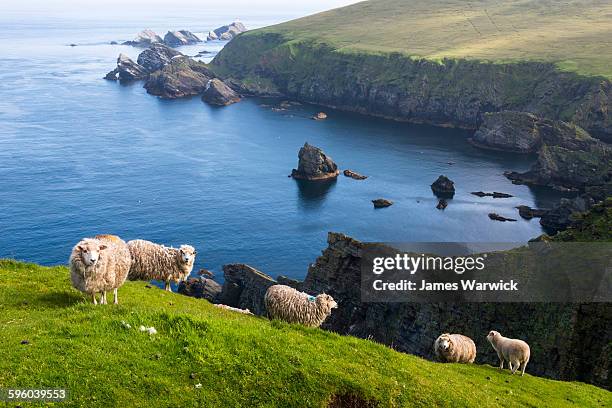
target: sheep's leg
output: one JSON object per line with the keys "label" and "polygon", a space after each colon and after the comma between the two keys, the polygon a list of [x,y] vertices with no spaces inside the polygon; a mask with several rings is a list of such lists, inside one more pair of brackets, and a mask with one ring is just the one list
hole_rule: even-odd
{"label": "sheep's leg", "polygon": [[508,361],[509,368],[512,374],[514,374],[514,372],[516,369],[517,368],[513,368],[513,363],[512,361]]}
{"label": "sheep's leg", "polygon": [[117,304],[119,303],[118,300],[118,288],[115,288],[113,292],[114,294],[114,302],[112,303]]}
{"label": "sheep's leg", "polygon": [[500,364],[499,369],[502,370],[503,370],[504,365],[504,361],[503,357],[500,357]]}
{"label": "sheep's leg", "polygon": [[93,304],[96,305],[98,304],[96,299],[96,295],[94,292],[92,295]]}
{"label": "sheep's leg", "polygon": [[107,292],[105,291],[102,292],[102,297],[101,304],[107,304]]}
{"label": "sheep's leg", "polygon": [[525,371],[527,362],[525,360],[523,363],[522,361],[521,370],[521,376],[524,376]]}
{"label": "sheep's leg", "polygon": [[168,279],[165,283],[165,290],[171,292],[172,292],[171,286],[170,284],[170,280]]}

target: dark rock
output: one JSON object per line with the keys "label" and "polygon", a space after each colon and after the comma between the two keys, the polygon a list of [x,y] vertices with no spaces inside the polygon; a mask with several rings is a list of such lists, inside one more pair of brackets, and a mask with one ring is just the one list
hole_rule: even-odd
{"label": "dark rock", "polygon": [[362,180],[367,179],[367,176],[363,175],[360,174],[348,169],[347,169],[342,173],[347,177],[349,177],[358,180]]}
{"label": "dark rock", "polygon": [[388,200],[386,199],[381,198],[373,200],[372,201],[374,208],[384,208],[393,205],[393,201]]}
{"label": "dark rock", "polygon": [[521,205],[516,207],[519,211],[519,215],[523,218],[528,220],[534,218],[538,218],[543,216],[550,210],[544,209],[535,209],[525,205]]}
{"label": "dark rock", "polygon": [[476,146],[485,148],[522,153],[532,153],[538,150],[541,144],[542,139],[537,127],[538,119],[535,115],[525,112],[504,111],[500,112],[489,112],[484,115],[482,124],[470,140]]}
{"label": "dark rock", "polygon": [[511,222],[515,222],[518,220],[511,218],[507,218],[496,213],[489,213],[488,216],[491,220],[494,220],[504,222],[508,221]]}
{"label": "dark rock", "polygon": [[553,235],[559,231],[564,230],[572,224],[576,216],[580,213],[587,211],[590,207],[589,201],[581,197],[573,199],[562,198],[559,203],[550,210],[545,212],[540,219],[540,223],[546,232]]}
{"label": "dark rock", "polygon": [[163,42],[162,38],[153,31],[148,29],[146,29],[137,34],[135,39],[131,41],[127,41],[122,44],[124,45],[128,45],[140,47],[148,47],[155,43],[161,43]]}
{"label": "dark rock", "polygon": [[215,40],[219,39],[224,40],[230,40],[239,34],[243,32],[247,31],[247,29],[242,22],[233,22],[231,24],[217,28],[208,34],[207,40]]}
{"label": "dark rock", "polygon": [[112,41],[111,40],[110,45],[118,45],[118,42],[116,41]]}
{"label": "dark rock", "polygon": [[509,198],[514,197],[511,195],[506,193],[496,192],[491,193],[487,193],[480,191],[476,192],[471,192],[472,195],[475,195],[479,197],[484,197],[503,198]]}
{"label": "dark rock", "polygon": [[148,73],[146,69],[134,61],[124,54],[120,54],[117,60],[117,67],[106,75],[104,79],[113,80],[118,80],[128,82],[128,81],[139,80],[147,77]]}
{"label": "dark rock", "polygon": [[199,275],[197,276],[203,276],[208,278],[212,278],[214,277],[214,273],[213,272],[206,269],[200,269],[197,274]]}
{"label": "dark rock", "polygon": [[440,198],[452,198],[455,193],[454,182],[452,181],[444,175],[440,175],[438,179],[430,186],[435,195]]}
{"label": "dark rock", "polygon": [[176,47],[186,45],[190,45],[195,44],[202,41],[199,37],[187,30],[180,30],[178,31],[168,31],[164,37],[163,41],[167,46],[172,47]]}
{"label": "dark rock", "polygon": [[212,105],[223,106],[229,105],[240,101],[239,95],[235,92],[222,81],[217,78],[210,80],[206,88],[202,97],[202,100]]}
{"label": "dark rock", "polygon": [[327,114],[323,112],[319,112],[313,116],[313,119],[316,120],[323,120],[327,119]]}
{"label": "dark rock", "polygon": [[265,315],[264,295],[268,288],[277,283],[271,277],[245,264],[230,264],[223,267],[225,281],[223,285],[222,292],[218,298],[218,303],[241,309],[248,309],[253,313],[257,315]]}
{"label": "dark rock", "polygon": [[68,45],[71,47],[75,47],[78,45],[74,43],[72,43]]}
{"label": "dark rock", "polygon": [[444,199],[440,199],[436,207],[438,209],[443,210],[448,207],[448,202]]}
{"label": "dark rock", "polygon": [[277,283],[283,285],[289,286],[295,289],[300,290],[300,287],[302,282],[298,280],[281,275],[277,277]]}
{"label": "dark rock", "polygon": [[172,59],[170,63],[166,65],[160,70],[150,74],[144,86],[148,93],[165,98],[171,99],[197,95],[203,93],[208,83],[214,76],[208,69],[206,64],[184,57],[179,56]]}
{"label": "dark rock", "polygon": [[154,72],[161,69],[166,65],[170,63],[173,57],[184,55],[175,50],[160,43],[153,44],[147,49],[140,53],[137,59],[138,64],[145,68],[150,73]]}
{"label": "dark rock", "polygon": [[213,303],[217,301],[217,298],[221,292],[222,288],[220,284],[211,279],[205,278],[190,278],[186,281],[180,282],[178,289],[178,292],[184,295],[197,298],[203,298]]}
{"label": "dark rock", "polygon": [[324,180],[336,178],[339,174],[337,166],[330,157],[325,154],[320,148],[305,143],[305,144],[299,151],[298,156],[299,160],[297,169],[293,169],[291,174],[293,178],[304,180]]}

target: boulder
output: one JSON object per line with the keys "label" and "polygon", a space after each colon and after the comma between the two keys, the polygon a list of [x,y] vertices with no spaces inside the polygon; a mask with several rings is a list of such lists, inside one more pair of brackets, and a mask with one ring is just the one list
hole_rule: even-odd
{"label": "boulder", "polygon": [[511,222],[516,222],[517,220],[512,218],[508,218],[500,215],[496,213],[489,213],[488,216],[491,220],[499,221],[504,222],[508,221]]}
{"label": "boulder", "polygon": [[145,68],[134,61],[124,54],[120,54],[117,60],[117,67],[106,75],[105,79],[111,80],[130,81],[142,79],[147,78],[148,72]]}
{"label": "boulder", "polygon": [[384,208],[393,205],[393,201],[388,200],[383,198],[379,198],[379,199],[372,200],[372,202],[374,206],[374,208]]}
{"label": "boulder", "polygon": [[363,175],[360,174],[348,169],[347,169],[342,173],[347,177],[349,177],[358,180],[362,180],[367,179],[367,176]]}
{"label": "boulder", "polygon": [[516,207],[519,211],[519,215],[523,218],[529,220],[533,218],[538,218],[543,216],[550,210],[544,209],[536,209],[525,205],[521,205]]}
{"label": "boulder", "polygon": [[238,102],[240,99],[239,95],[235,92],[222,81],[216,78],[214,78],[208,82],[202,97],[202,100],[212,105],[224,106]]}
{"label": "boulder", "polygon": [[313,119],[316,120],[323,120],[327,119],[327,114],[323,112],[319,112],[313,116]]}
{"label": "boulder", "polygon": [[138,64],[142,66],[150,73],[154,72],[161,69],[166,65],[170,63],[173,57],[183,55],[183,54],[161,43],[153,44],[147,49],[140,53],[137,59]]}
{"label": "boulder", "polygon": [[213,303],[217,301],[217,298],[221,292],[222,288],[220,284],[211,279],[205,278],[190,278],[186,281],[184,281],[179,284],[178,292],[181,294],[197,298],[203,298]]}
{"label": "boulder", "polygon": [[230,40],[236,36],[241,33],[247,31],[247,29],[243,23],[237,21],[228,25],[220,27],[211,32],[215,35],[213,36],[209,33],[209,37],[212,41],[212,39]]}
{"label": "boulder", "polygon": [[339,173],[337,166],[332,159],[328,156],[319,148],[306,143],[299,151],[298,156],[299,160],[297,169],[293,169],[291,175],[294,178],[304,180],[324,180],[336,178]]}
{"label": "boulder", "polygon": [[169,64],[165,65],[162,69],[151,74],[146,81],[144,86],[148,93],[168,99],[172,99],[196,95],[203,93],[208,83],[215,76],[208,69],[205,64],[185,57],[178,56],[173,58]]}
{"label": "boulder", "polygon": [[448,204],[447,200],[443,199],[440,199],[436,207],[437,209],[444,210],[446,207],[447,209]]}
{"label": "boulder", "polygon": [[130,41],[123,42],[124,45],[128,45],[142,47],[148,47],[155,43],[161,43],[163,42],[162,38],[153,31],[149,29],[146,29],[137,34],[134,40]]}
{"label": "boulder", "polygon": [[187,30],[180,30],[178,31],[168,31],[164,37],[163,41],[167,46],[172,47],[195,44],[202,41],[201,39],[191,32]]}
{"label": "boulder", "polygon": [[431,188],[434,194],[439,198],[452,198],[455,193],[454,182],[445,176],[441,174],[436,181],[432,183]]}

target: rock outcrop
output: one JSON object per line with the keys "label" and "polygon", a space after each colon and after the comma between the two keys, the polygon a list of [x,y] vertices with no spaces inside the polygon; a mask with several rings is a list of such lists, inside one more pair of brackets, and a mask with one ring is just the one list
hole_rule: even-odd
{"label": "rock outcrop", "polygon": [[537,124],[539,120],[536,115],[526,112],[503,111],[501,112],[488,112],[483,115],[483,122],[470,140],[474,145],[484,148],[522,153],[535,153],[540,147],[542,140]]}
{"label": "rock outcrop", "polygon": [[552,208],[541,215],[540,223],[546,232],[550,234],[554,234],[565,229],[571,225],[572,225],[578,214],[585,212],[590,208],[591,203],[587,199],[580,197],[572,199],[562,198],[559,203]]}
{"label": "rock outcrop", "polygon": [[343,171],[344,176],[352,178],[356,180],[364,180],[368,178],[367,176],[363,175],[348,169],[347,169]]}
{"label": "rock outcrop", "polygon": [[434,194],[439,198],[452,198],[455,193],[454,182],[444,175],[440,175],[437,180],[432,183],[431,188]]}
{"label": "rock outcrop", "polygon": [[390,206],[393,205],[393,201],[388,200],[383,198],[373,199],[372,201],[374,208],[385,208]]}
{"label": "rock outcrop", "polygon": [[214,280],[206,278],[189,278],[188,280],[180,283],[178,288],[178,292],[184,295],[192,297],[205,299],[211,302],[216,303],[222,290],[222,286]]}
{"label": "rock outcrop", "polygon": [[171,99],[202,94],[205,90],[208,83],[213,77],[213,75],[204,64],[186,57],[174,57],[169,64],[165,65],[162,69],[150,74],[144,86],[148,93],[164,98]]}
{"label": "rock outcrop", "polygon": [[145,68],[134,61],[124,54],[120,54],[117,60],[117,67],[106,75],[104,79],[111,80],[116,80],[128,82],[129,81],[138,80],[146,78],[148,74],[148,72]]}
{"label": "rock outcrop", "polygon": [[203,41],[201,39],[191,32],[187,30],[181,30],[177,31],[168,31],[165,35],[163,40],[166,45],[172,47],[176,47],[185,45],[189,45],[198,43]]}
{"label": "rock outcrop", "polygon": [[340,174],[337,166],[332,159],[328,156],[319,148],[306,143],[299,151],[298,156],[299,161],[297,169],[293,169],[291,175],[294,179],[309,180],[326,180],[335,178]]}
{"label": "rock outcrop", "polygon": [[214,40],[218,39],[223,40],[231,40],[239,34],[243,32],[247,31],[247,29],[243,23],[237,21],[228,25],[220,27],[214,30],[208,35],[207,40]]}
{"label": "rock outcrop", "polygon": [[437,209],[442,210],[446,209],[448,205],[448,204],[447,200],[441,198],[436,206]]}
{"label": "rock outcrop", "polygon": [[489,212],[488,217],[492,220],[503,222],[516,222],[517,220],[512,218],[508,218],[500,215],[496,213],[490,213]]}
{"label": "rock outcrop", "polygon": [[482,198],[482,197],[503,198],[509,198],[514,197],[511,195],[506,193],[496,192],[489,193],[487,192],[477,191],[479,192],[471,192],[471,194]]}
{"label": "rock outcrop", "polygon": [[529,220],[533,218],[539,218],[545,215],[549,210],[547,209],[536,209],[525,205],[521,205],[516,207],[519,211],[519,215],[523,218]]}
{"label": "rock outcrop", "polygon": [[240,101],[240,96],[229,87],[222,81],[216,78],[214,78],[208,82],[202,97],[202,100],[212,105],[223,106],[229,105]]}
{"label": "rock outcrop", "polygon": [[170,63],[172,59],[177,56],[182,56],[183,54],[165,45],[159,43],[155,43],[139,54],[137,60],[138,64],[145,68],[150,73],[154,72],[161,69],[166,65]]}
{"label": "rock outcrop", "polygon": [[140,47],[148,47],[155,43],[163,43],[163,39],[153,31],[149,29],[145,29],[138,34],[137,35],[134,40],[124,42],[123,45],[128,45]]}
{"label": "rock outcrop", "polygon": [[264,273],[256,269],[244,264],[230,264],[223,267],[224,275],[224,282],[221,293],[218,297],[218,302],[232,307],[249,310],[255,314],[260,315],[265,315],[265,310],[264,297],[268,288],[276,283],[276,281]]}

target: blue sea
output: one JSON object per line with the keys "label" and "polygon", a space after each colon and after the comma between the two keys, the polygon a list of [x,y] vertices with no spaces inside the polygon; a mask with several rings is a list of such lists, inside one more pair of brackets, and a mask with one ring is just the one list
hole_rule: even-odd
{"label": "blue sea", "polygon": [[[559,195],[512,184],[502,175],[505,170],[525,171],[535,158],[477,150],[466,142],[469,132],[381,120],[304,104],[285,110],[272,109],[281,101],[251,98],[224,108],[210,107],[197,98],[167,101],[148,95],[139,83],[123,85],[101,79],[113,68],[119,52],[136,58],[139,49],[109,43],[128,40],[145,27],[163,33],[169,29],[188,29],[199,34],[233,21],[237,11],[211,13],[204,11],[143,17],[136,14],[119,18],[82,18],[69,14],[50,17],[10,14],[0,16],[0,237],[0,256],[51,265],[66,263],[72,246],[83,237],[101,233],[115,233],[126,239],[144,238],[169,245],[192,244],[199,250],[196,269],[207,268],[221,275],[222,264],[245,262],[273,276],[280,274],[303,279],[308,267],[326,246],[327,231],[340,231],[362,241],[398,241],[524,242],[542,233],[538,220],[522,220],[514,207],[521,204],[537,207],[548,207]],[[343,170],[348,168],[370,177],[360,182],[341,175],[334,183],[304,184],[287,177],[297,164],[297,151],[306,141],[322,148]],[[458,192],[444,211],[439,211],[429,185],[442,173],[454,180]],[[261,27],[298,16],[293,14],[250,14],[240,18],[249,27]],[[207,49],[211,58],[225,44],[214,42],[179,49],[190,56]],[[508,199],[477,198],[469,193],[477,190],[508,192],[516,197]],[[370,200],[382,197],[396,202],[389,208],[374,210]],[[487,218],[491,211],[519,221],[500,223]],[[321,109],[328,113],[327,121],[314,121],[309,118]]]}

